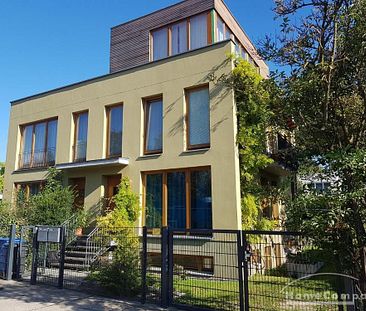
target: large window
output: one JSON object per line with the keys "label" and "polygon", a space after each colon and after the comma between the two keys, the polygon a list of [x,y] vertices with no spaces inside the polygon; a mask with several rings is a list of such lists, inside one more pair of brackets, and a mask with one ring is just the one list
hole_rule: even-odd
{"label": "large window", "polygon": [[15,187],[17,191],[17,195],[18,199],[23,199],[28,200],[31,196],[36,195],[41,191],[44,185],[44,182],[42,181],[34,181],[36,182],[17,183],[16,182]]}
{"label": "large window", "polygon": [[51,166],[55,164],[57,129],[57,120],[55,119],[26,125],[21,127],[22,141],[21,153],[19,156],[19,168],[31,168]]}
{"label": "large window", "polygon": [[112,106],[107,108],[107,127],[108,125],[107,133],[107,157],[116,157],[122,155],[122,141],[123,119],[123,108],[122,104],[117,106]]}
{"label": "large window", "polygon": [[151,42],[152,46],[151,51],[152,56],[150,60],[158,60],[173,55],[179,54],[191,50],[206,46],[212,42],[211,27],[211,13],[204,13],[165,27],[151,32]]}
{"label": "large window", "polygon": [[210,113],[209,94],[209,90],[207,86],[186,90],[187,118],[187,145],[188,149],[205,148],[210,147]]}
{"label": "large window", "polygon": [[145,116],[144,144],[144,154],[152,154],[161,153],[163,145],[162,139],[163,131],[163,103],[161,98],[146,100],[144,104]]}
{"label": "large window", "polygon": [[87,144],[88,124],[88,112],[82,112],[80,113],[74,114],[75,129],[74,148],[73,146],[74,152],[74,161],[78,162],[85,161],[86,159]]}
{"label": "large window", "polygon": [[145,191],[144,195],[145,217],[146,226],[151,229],[163,226],[168,226],[175,229],[212,229],[212,205],[211,182],[211,174],[209,168],[191,168],[179,170],[145,173],[143,177]]}

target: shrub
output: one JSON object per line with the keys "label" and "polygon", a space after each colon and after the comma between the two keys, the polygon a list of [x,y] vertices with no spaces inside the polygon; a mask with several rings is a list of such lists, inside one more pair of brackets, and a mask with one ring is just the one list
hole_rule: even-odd
{"label": "shrub", "polygon": [[37,194],[32,196],[26,201],[18,200],[18,204],[19,216],[24,218],[28,225],[55,225],[53,226],[61,225],[66,220],[72,216],[75,211],[73,206],[74,198],[74,193],[70,187],[64,187],[62,181],[62,176],[61,172],[55,169],[50,169],[46,181],[44,188]]}
{"label": "shrub", "polygon": [[134,231],[134,226],[140,213],[139,198],[131,189],[129,178],[123,178],[119,187],[119,191],[113,199],[116,206],[114,210],[105,216],[99,217],[97,221],[99,227],[107,236],[108,241],[114,240],[116,247],[113,252],[113,257],[111,262],[105,262],[100,265],[95,272],[91,275],[91,279],[96,281],[112,295],[132,297],[136,295],[141,290],[141,279],[139,267],[140,263],[139,254],[139,239],[137,235]]}

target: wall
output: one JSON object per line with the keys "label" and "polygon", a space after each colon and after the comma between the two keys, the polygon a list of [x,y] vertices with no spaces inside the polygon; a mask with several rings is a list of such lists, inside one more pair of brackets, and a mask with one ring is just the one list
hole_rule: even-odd
{"label": "wall", "polygon": [[[229,40],[205,48],[142,66],[134,69],[81,83],[44,94],[15,102],[11,109],[4,194],[5,200],[11,200],[14,183],[43,179],[47,171],[15,172],[20,138],[19,125],[38,120],[58,116],[58,129],[56,163],[70,162],[72,153],[72,113],[89,109],[89,119],[87,160],[93,160],[105,157],[106,126],[105,105],[124,102],[123,155],[131,160],[127,167],[105,169],[102,167],[68,171],[69,177],[86,177],[86,204],[90,207],[98,202],[104,191],[102,183],[104,175],[121,173],[131,179],[134,191],[142,193],[141,171],[204,166],[211,166],[213,202],[213,224],[215,228],[238,229],[241,225],[239,167],[236,145],[236,118],[233,92],[222,85],[211,82],[209,78],[213,71],[218,76],[231,71],[232,63],[227,61],[227,53],[234,52],[234,44]],[[198,152],[185,152],[184,106],[184,88],[198,85],[209,82],[211,111],[211,149]],[[142,98],[163,93],[164,116],[163,153],[156,157],[142,156],[143,115]]]}

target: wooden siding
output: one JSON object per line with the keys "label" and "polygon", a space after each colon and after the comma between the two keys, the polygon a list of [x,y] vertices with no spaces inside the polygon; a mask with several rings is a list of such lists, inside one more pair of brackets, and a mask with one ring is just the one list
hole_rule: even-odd
{"label": "wooden siding", "polygon": [[264,77],[268,75],[268,67],[258,54],[255,47],[235,19],[225,4],[222,0],[186,0],[175,5],[160,10],[134,20],[117,26],[111,29],[110,64],[110,72],[112,73],[130,68],[150,62],[150,31],[158,28],[200,13],[206,12],[214,8],[226,24],[252,57],[260,68],[261,73]]}
{"label": "wooden siding", "polygon": [[163,9],[127,23],[112,28],[111,33],[110,62],[110,71],[111,73],[136,66],[149,62],[149,42],[150,30],[155,29],[179,20],[213,9],[215,0],[186,0],[170,7]]}

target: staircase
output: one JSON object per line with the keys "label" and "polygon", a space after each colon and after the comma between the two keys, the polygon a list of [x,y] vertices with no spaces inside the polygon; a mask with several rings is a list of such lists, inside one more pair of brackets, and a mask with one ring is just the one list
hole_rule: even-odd
{"label": "staircase", "polygon": [[74,270],[89,270],[90,266],[90,256],[94,257],[97,254],[91,253],[89,248],[87,244],[88,244],[88,235],[83,235],[79,236],[68,245],[67,245],[65,253],[65,259],[64,268]]}

